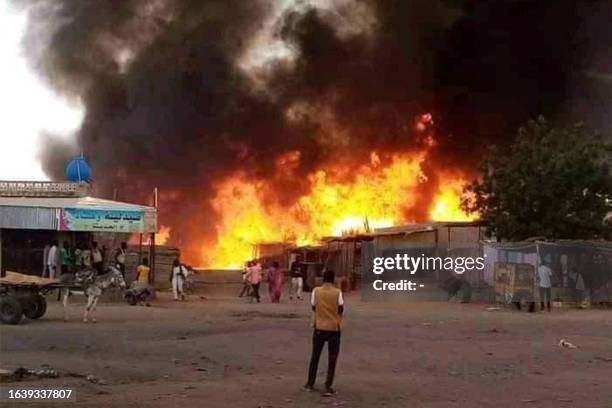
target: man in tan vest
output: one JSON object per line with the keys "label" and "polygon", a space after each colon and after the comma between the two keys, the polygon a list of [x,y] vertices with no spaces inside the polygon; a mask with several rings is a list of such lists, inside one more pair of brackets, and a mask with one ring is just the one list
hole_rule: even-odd
{"label": "man in tan vest", "polygon": [[314,388],[319,361],[322,350],[326,342],[328,343],[328,367],[327,376],[325,384],[325,396],[333,395],[335,391],[332,387],[335,371],[336,364],[339,352],[342,316],[344,309],[344,303],[342,293],[338,288],[334,287],[334,283],[335,275],[333,271],[326,271],[323,276],[323,285],[314,289],[311,296],[311,303],[314,314],[314,323],[313,346],[308,375],[308,381],[304,389],[311,392]]}

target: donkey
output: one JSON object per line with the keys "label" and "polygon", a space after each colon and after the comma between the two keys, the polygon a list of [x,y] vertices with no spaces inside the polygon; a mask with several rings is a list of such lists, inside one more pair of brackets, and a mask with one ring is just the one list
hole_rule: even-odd
{"label": "donkey", "polygon": [[117,286],[122,289],[126,289],[126,284],[122,274],[116,267],[108,266],[106,274],[95,276],[88,280],[77,286],[62,289],[63,293],[64,320],[68,321],[67,313],[68,299],[71,294],[83,295],[87,296],[87,302],[84,313],[83,322],[88,324],[90,311],[92,313],[92,322],[97,322],[93,314],[96,309],[98,300],[104,290],[112,286]]}

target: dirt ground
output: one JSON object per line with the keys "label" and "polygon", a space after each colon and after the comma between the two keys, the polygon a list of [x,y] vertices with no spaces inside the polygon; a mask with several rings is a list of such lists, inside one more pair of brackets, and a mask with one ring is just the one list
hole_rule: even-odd
{"label": "dirt ground", "polygon": [[[100,304],[97,324],[84,324],[80,321],[82,306],[74,304],[69,308],[70,322],[63,322],[60,303],[50,301],[48,314],[39,321],[25,321],[18,326],[1,326],[0,365],[4,368],[51,366],[62,374],[59,378],[15,383],[20,386],[63,386],[76,388],[78,402],[65,405],[84,407],[318,407],[612,407],[612,310],[555,310],[551,313],[528,314],[509,310],[489,311],[487,305],[448,303],[370,303],[361,301],[358,294],[347,295],[346,325],[344,329],[336,380],[337,397],[323,397],[320,392],[308,393],[301,390],[305,380],[311,344],[310,316],[307,303],[284,300],[281,304],[250,304],[243,299],[192,296],[185,302],[173,302],[165,292],[152,307],[132,307],[125,304]],[[320,366],[317,388],[321,390],[327,363],[325,351]],[[568,349],[557,346],[563,337],[579,347]],[[81,376],[94,375],[99,381],[96,385]],[[21,408],[29,404],[15,403]]]}

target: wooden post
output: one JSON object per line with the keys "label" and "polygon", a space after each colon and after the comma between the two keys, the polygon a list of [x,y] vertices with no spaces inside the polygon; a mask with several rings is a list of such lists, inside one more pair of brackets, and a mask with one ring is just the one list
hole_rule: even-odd
{"label": "wooden post", "polygon": [[355,289],[356,271],[355,272],[356,267],[355,263],[356,255],[356,237],[353,243],[352,258],[351,275],[350,280],[348,283],[347,290],[351,291],[351,290]]}
{"label": "wooden post", "polygon": [[151,233],[150,238],[149,258],[150,268],[149,283],[154,285],[155,281],[155,233]]}
{"label": "wooden post", "polygon": [[[155,237],[156,235],[154,231],[150,236],[150,245],[149,254],[150,272],[149,279],[151,284],[155,284]],[[155,186],[153,200],[154,198],[154,206],[157,211],[158,205],[158,188]]]}
{"label": "wooden post", "polygon": [[143,235],[141,232],[139,235],[139,244],[138,257],[137,264],[140,265],[140,263],[142,260],[142,249],[143,239]]}

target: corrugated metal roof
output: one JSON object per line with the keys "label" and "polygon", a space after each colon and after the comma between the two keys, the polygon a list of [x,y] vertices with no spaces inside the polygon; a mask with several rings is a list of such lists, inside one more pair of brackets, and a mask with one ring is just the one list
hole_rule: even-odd
{"label": "corrugated metal roof", "polygon": [[9,206],[0,206],[0,228],[19,229],[31,229],[54,230],[58,230],[58,218],[57,214],[58,210],[55,208],[31,207]]}
{"label": "corrugated metal roof", "polygon": [[0,197],[0,206],[7,207],[22,207],[45,208],[74,208],[91,209],[108,210],[131,211],[150,211],[154,212],[156,208],[145,206],[109,200],[86,196],[87,197]]}
{"label": "corrugated metal roof", "polygon": [[[155,208],[151,207],[91,197],[0,197],[0,228],[17,229],[61,230],[84,231],[103,231],[143,233],[155,232],[157,228],[157,213]],[[102,219],[90,216],[80,218],[82,222],[72,225],[64,213],[69,211],[94,212],[124,213],[137,212],[143,214],[143,218],[136,223],[128,216],[128,218],[105,215]],[[61,224],[63,219],[68,224]]]}
{"label": "corrugated metal roof", "polygon": [[453,221],[445,222],[439,222],[417,223],[390,227],[378,228],[374,230],[374,235],[381,235],[405,233],[423,232],[432,231],[438,228],[457,227],[476,227],[483,226],[482,222],[476,221],[461,221],[451,222]]}

